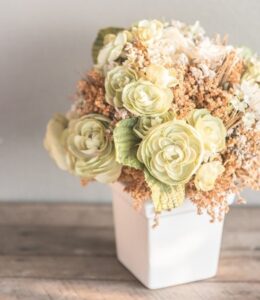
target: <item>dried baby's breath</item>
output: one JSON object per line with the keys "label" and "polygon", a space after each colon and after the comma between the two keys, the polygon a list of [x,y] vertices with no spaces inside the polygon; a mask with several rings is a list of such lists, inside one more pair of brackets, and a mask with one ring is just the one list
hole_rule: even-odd
{"label": "dried baby's breath", "polygon": [[76,100],[73,106],[73,110],[80,116],[86,115],[90,113],[99,113],[105,116],[109,117],[113,117],[115,111],[114,107],[108,104],[105,100],[104,79],[101,73],[97,71],[93,70],[88,72],[85,78],[82,79],[78,82]]}
{"label": "dried baby's breath", "polygon": [[127,167],[123,167],[121,175],[119,179],[125,186],[124,190],[129,193],[130,193],[134,200],[134,206],[136,209],[140,209],[143,205],[144,201],[150,199],[151,195],[151,192],[145,180],[143,172],[141,170],[137,170],[133,168]]}

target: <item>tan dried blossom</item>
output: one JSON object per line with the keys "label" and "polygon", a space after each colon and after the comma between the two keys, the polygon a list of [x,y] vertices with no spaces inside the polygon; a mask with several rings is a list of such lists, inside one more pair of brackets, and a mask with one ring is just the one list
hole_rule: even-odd
{"label": "tan dried blossom", "polygon": [[76,100],[74,104],[73,109],[79,116],[85,115],[91,113],[96,113],[103,114],[104,116],[112,118],[114,115],[115,111],[114,107],[108,104],[105,100],[104,78],[101,73],[95,70],[91,70],[91,71],[87,73],[86,77],[78,82],[77,87],[77,91]]}
{"label": "tan dried blossom", "polygon": [[135,40],[131,43],[127,43],[124,49],[125,54],[127,58],[123,64],[133,69],[138,70],[142,69],[150,64],[150,61],[146,46],[142,44],[139,40]]}
{"label": "tan dried blossom", "polygon": [[218,179],[213,190],[209,192],[203,192],[196,190],[193,180],[187,186],[187,197],[197,206],[199,214],[205,210],[208,212],[213,222],[216,219],[223,219],[224,214],[228,212],[227,195],[231,193],[237,194],[239,198],[239,203],[244,202],[240,195],[240,191],[247,187],[255,190],[259,190],[260,180],[260,132],[252,130],[246,132],[240,123],[233,131],[232,136],[227,139],[227,149],[221,154],[222,158],[222,162],[225,168],[225,171]]}
{"label": "tan dried blossom", "polygon": [[149,200],[151,197],[151,192],[146,182],[145,181],[144,174],[142,170],[137,170],[133,168],[127,167],[123,167],[119,181],[123,183],[125,187],[124,190],[129,193],[130,193],[134,201],[133,204],[135,208],[139,210],[143,205],[144,201]]}

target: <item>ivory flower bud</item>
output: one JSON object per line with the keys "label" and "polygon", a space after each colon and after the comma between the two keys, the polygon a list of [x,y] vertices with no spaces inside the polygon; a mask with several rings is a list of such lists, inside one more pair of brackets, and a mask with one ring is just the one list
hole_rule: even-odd
{"label": "ivory flower bud", "polygon": [[136,124],[133,129],[137,136],[143,139],[153,127],[174,119],[175,117],[174,113],[172,112],[168,112],[163,115],[154,117],[139,117],[139,118]]}
{"label": "ivory flower bud", "polygon": [[203,146],[200,136],[194,128],[183,121],[173,120],[154,127],[145,137],[138,148],[137,157],[144,164],[151,175],[160,181],[169,185],[175,185],[187,183],[195,172],[196,172],[202,161],[204,153]]}
{"label": "ivory flower bud", "polygon": [[222,120],[220,118],[212,116],[206,109],[195,109],[191,114],[188,120],[191,125],[198,131],[201,136],[206,151],[213,153],[219,152],[225,149],[226,143],[225,144],[226,136],[227,132]]}
{"label": "ivory flower bud", "polygon": [[168,69],[161,65],[158,65],[152,64],[150,65],[144,69],[145,75],[147,80],[159,86],[166,87],[174,87],[178,82],[177,78],[176,77],[176,73],[174,69]]}
{"label": "ivory flower bud", "polygon": [[213,190],[215,183],[216,180],[225,170],[224,166],[218,161],[213,161],[204,164],[200,167],[195,177],[195,185],[198,190],[207,191]]}
{"label": "ivory flower bud", "polygon": [[110,120],[98,114],[93,114],[84,116],[79,119],[70,121],[67,144],[68,146],[68,150],[76,157],[75,170],[76,175],[80,176],[87,179],[95,179],[101,182],[107,183],[116,181],[120,174],[121,170],[121,166],[116,162],[114,145],[107,132]]}
{"label": "ivory flower bud", "polygon": [[108,33],[110,34],[106,34],[104,38],[103,43],[105,45],[109,43],[114,41],[116,37],[116,35],[114,34]]}
{"label": "ivory flower bud", "polygon": [[246,80],[258,83],[259,85],[260,83],[260,62],[259,60],[248,64],[247,69],[243,76],[243,80]]}
{"label": "ivory flower bud", "polygon": [[157,20],[150,20],[152,21],[146,20],[142,20],[137,23],[137,25],[132,28],[133,33],[137,36],[137,38],[143,42],[148,42],[154,39],[157,39],[161,37],[163,30],[163,23]]}
{"label": "ivory flower bud", "polygon": [[68,119],[64,116],[60,114],[56,114],[48,123],[45,137],[44,142],[44,146],[50,155],[56,163],[60,169],[70,171],[73,169],[72,164],[69,163],[69,155],[66,149],[67,129],[68,123]]}
{"label": "ivory flower bud", "polygon": [[100,50],[97,59],[97,65],[102,68],[105,64],[110,63],[116,60],[121,54],[124,47],[127,42],[128,38],[128,32],[126,31],[121,31],[123,32],[119,32],[114,38],[111,34],[109,38],[105,39],[105,43],[104,47]]}
{"label": "ivory flower bud", "polygon": [[123,105],[126,109],[132,113],[137,116],[158,116],[166,113],[169,109],[173,100],[173,95],[172,91],[168,88],[162,88],[155,85],[148,81],[142,80],[138,80],[140,81],[130,83],[124,87],[122,95],[122,99]]}
{"label": "ivory flower bud", "polygon": [[110,104],[116,107],[121,107],[123,106],[122,99],[122,92],[124,87],[131,82],[137,80],[137,75],[134,70],[131,69],[126,67],[121,66],[117,66],[107,73],[105,81],[106,101]]}
{"label": "ivory flower bud", "polygon": [[249,107],[252,112],[254,112],[258,119],[260,119],[260,87],[255,83],[244,80],[244,82],[243,80],[240,87],[241,91],[241,95],[240,95],[244,101]]}

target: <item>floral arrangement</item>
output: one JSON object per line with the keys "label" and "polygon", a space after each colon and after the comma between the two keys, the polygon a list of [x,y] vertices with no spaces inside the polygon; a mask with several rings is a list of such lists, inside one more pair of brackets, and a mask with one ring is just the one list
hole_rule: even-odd
{"label": "floral arrangement", "polygon": [[197,206],[199,214],[206,210],[213,220],[221,219],[228,210],[227,196],[232,193],[238,194],[245,187],[260,189],[260,60],[246,48],[237,48],[227,44],[226,38],[222,39],[217,35],[214,39],[208,38],[198,22],[191,26],[177,21],[166,23],[155,20],[142,20],[128,29],[118,28],[106,28],[99,32],[92,49],[94,66],[78,84],[75,100],[67,115],[56,114],[48,123],[44,146],[60,168],[80,177],[83,185],[92,180],[107,183],[118,181],[123,183],[127,192],[131,193],[135,207],[140,207],[145,200],[152,199],[156,213],[180,206],[187,197]]}

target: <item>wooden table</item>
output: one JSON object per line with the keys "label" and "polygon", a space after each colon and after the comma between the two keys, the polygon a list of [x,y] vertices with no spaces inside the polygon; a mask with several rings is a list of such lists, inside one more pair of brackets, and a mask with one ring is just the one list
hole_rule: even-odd
{"label": "wooden table", "polygon": [[244,299],[260,299],[260,208],[246,207],[236,207],[232,209],[226,220],[220,264],[218,275],[214,279],[153,291],[147,290],[116,260],[111,205],[69,204],[42,204],[0,203],[0,300],[118,300],[139,299],[167,300],[176,299],[187,300],[206,299],[215,300]]}

